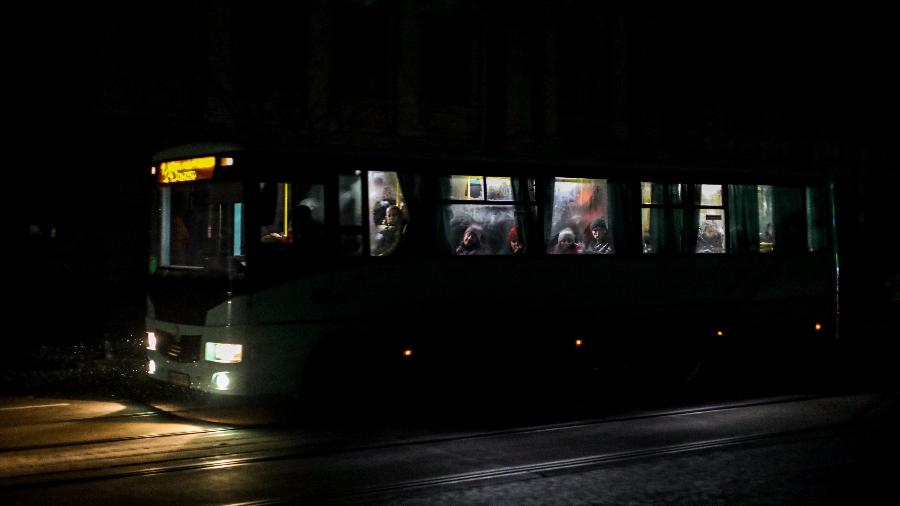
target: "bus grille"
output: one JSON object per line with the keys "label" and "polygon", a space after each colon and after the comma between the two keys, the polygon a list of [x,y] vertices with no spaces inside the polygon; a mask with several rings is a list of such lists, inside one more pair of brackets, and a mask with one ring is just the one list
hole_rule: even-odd
{"label": "bus grille", "polygon": [[197,335],[177,335],[165,332],[156,331],[158,342],[157,349],[173,361],[184,363],[198,361],[201,355],[201,336]]}

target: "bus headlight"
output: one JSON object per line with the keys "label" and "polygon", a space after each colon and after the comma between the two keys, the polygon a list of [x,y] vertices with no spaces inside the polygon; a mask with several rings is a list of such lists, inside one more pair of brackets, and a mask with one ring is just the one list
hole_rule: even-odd
{"label": "bus headlight", "polygon": [[146,349],[154,351],[157,349],[157,338],[154,331],[147,331],[147,344]]}
{"label": "bus headlight", "polygon": [[213,387],[219,390],[228,390],[231,386],[231,380],[229,372],[217,372],[212,375],[211,380]]}
{"label": "bus headlight", "polygon": [[205,360],[220,363],[238,363],[242,361],[242,345],[238,344],[223,343],[207,342],[205,348]]}
{"label": "bus headlight", "polygon": [[147,372],[150,374],[155,374],[157,369],[157,367],[155,361],[151,359],[148,362],[147,368]]}

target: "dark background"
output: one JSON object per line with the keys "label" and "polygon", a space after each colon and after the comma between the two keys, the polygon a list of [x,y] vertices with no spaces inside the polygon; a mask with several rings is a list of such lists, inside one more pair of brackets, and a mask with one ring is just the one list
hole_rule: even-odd
{"label": "dark background", "polygon": [[890,307],[890,278],[897,275],[897,255],[889,246],[898,214],[893,204],[898,185],[895,150],[897,106],[893,25],[884,7],[859,3],[839,8],[814,4],[788,7],[774,2],[686,2],[315,0],[293,4],[162,0],[155,2],[97,2],[11,7],[5,18],[7,133],[6,189],[11,316],[33,323],[13,340],[26,348],[56,342],[118,340],[141,331],[150,193],[149,160],[153,152],[181,143],[216,140],[267,146],[366,148],[455,154],[688,164],[707,163],[724,167],[779,167],[830,174],[837,183],[843,307],[847,322],[858,325],[884,319]]}

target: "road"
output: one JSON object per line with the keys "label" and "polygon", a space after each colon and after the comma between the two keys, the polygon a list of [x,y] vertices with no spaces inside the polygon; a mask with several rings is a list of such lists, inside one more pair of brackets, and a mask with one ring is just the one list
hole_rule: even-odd
{"label": "road", "polygon": [[592,418],[567,418],[536,424],[537,417],[479,418],[476,411],[449,417],[411,419],[370,411],[349,418],[305,417],[292,410],[289,419],[273,419],[277,406],[210,405],[172,404],[9,396],[0,399],[0,504],[150,504],[167,503],[222,504],[332,503],[343,504],[758,504],[785,503],[816,504],[860,500],[872,504],[880,494],[899,495],[892,488],[893,466],[882,466],[896,457],[898,408],[896,391],[831,395],[796,395],[607,412]]}

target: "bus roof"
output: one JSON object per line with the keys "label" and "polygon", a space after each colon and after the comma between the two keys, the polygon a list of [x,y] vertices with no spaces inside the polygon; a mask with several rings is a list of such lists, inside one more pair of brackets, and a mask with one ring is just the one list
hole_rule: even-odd
{"label": "bus roof", "polygon": [[311,160],[328,161],[342,165],[358,163],[370,170],[402,170],[412,168],[448,173],[461,170],[502,171],[506,174],[553,174],[575,177],[591,173],[602,173],[611,178],[630,178],[638,174],[645,180],[686,179],[695,182],[762,182],[768,180],[803,182],[823,178],[830,179],[831,174],[821,167],[798,167],[783,163],[709,162],[689,162],[655,161],[607,158],[599,156],[557,156],[546,154],[532,156],[477,153],[457,153],[399,150],[393,151],[339,148],[281,147],[252,147],[234,143],[211,142],[178,145],[159,151],[153,157],[153,162],[201,156],[241,152],[258,155],[269,159],[287,156],[301,156]]}
{"label": "bus roof", "polygon": [[197,156],[201,154],[215,154],[242,151],[246,150],[243,145],[231,143],[222,143],[211,142],[207,143],[200,143],[186,144],[175,146],[161,150],[153,155],[152,160],[154,162]]}

